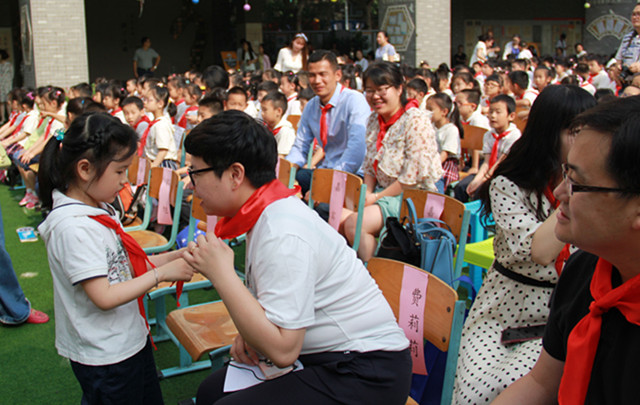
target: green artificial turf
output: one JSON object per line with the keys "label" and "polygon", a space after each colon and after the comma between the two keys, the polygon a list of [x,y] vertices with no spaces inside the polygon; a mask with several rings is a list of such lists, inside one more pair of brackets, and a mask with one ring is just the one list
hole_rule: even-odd
{"label": "green artificial turf", "polygon": [[[18,326],[0,326],[0,404],[79,404],[81,399],[81,390],[73,374],[68,361],[58,355],[54,345],[55,335],[52,282],[44,244],[40,238],[37,242],[21,243],[16,232],[17,228],[27,226],[36,227],[43,220],[39,211],[29,210],[19,207],[18,202],[24,195],[24,190],[12,190],[4,185],[0,185],[0,206],[2,210],[6,243],[6,248],[12,259],[14,269],[25,294],[35,308],[45,312],[52,318],[48,323],[39,325],[25,324]],[[174,404],[194,396],[200,383],[211,371],[204,370],[161,380],[161,386],[165,403]],[[178,349],[172,342],[160,342],[155,353],[156,363],[159,369],[178,365]],[[217,298],[213,290],[192,291],[189,296],[191,304],[210,301]],[[236,266],[243,269],[244,251],[244,244],[236,249]],[[175,300],[168,296],[168,310],[175,308]],[[150,316],[153,316],[153,308],[150,308]]]}

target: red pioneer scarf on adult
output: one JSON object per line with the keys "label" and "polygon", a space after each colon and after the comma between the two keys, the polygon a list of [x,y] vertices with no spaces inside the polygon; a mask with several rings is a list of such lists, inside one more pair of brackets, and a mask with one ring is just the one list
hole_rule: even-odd
{"label": "red pioneer scarf on adult", "polygon": [[[564,264],[570,255],[570,244],[566,244],[558,255],[555,261],[555,270],[559,276],[563,268]],[[553,193],[551,183],[544,189],[544,194],[554,208],[558,208],[560,201],[556,199]]]}
{"label": "red pioneer scarf on adult", "polygon": [[[388,129],[399,120],[399,119],[405,112],[411,108],[418,108],[419,105],[416,99],[409,99],[404,107],[399,109],[386,123],[380,114],[378,114],[379,132],[376,141],[376,150],[379,151],[382,146],[382,143]],[[376,159],[373,164],[373,170],[377,173],[378,162]]]}
{"label": "red pioneer scarf on adult", "polygon": [[498,157],[498,149],[500,140],[506,136],[511,132],[511,129],[507,129],[507,130],[499,134],[494,133],[492,130],[491,134],[495,140],[495,141],[492,148],[489,160],[489,168],[492,168],[496,162]]}
{"label": "red pioneer scarf on adult", "polygon": [[640,276],[639,274],[613,290],[611,281],[612,271],[612,264],[601,258],[597,263],[590,285],[590,292],[594,300],[589,307],[589,313],[574,327],[569,336],[567,346],[567,352],[563,375],[559,388],[558,401],[560,405],[573,404],[584,404],[590,380],[593,365],[601,333],[602,316],[612,308],[617,308],[629,323],[640,325]]}
{"label": "red pioneer scarf on adult", "polygon": [[143,156],[144,150],[146,143],[147,138],[152,127],[152,126],[160,120],[160,118],[157,118],[152,121],[144,132],[140,139],[140,144],[138,148],[138,156]]}
{"label": "red pioneer scarf on adult", "polygon": [[215,233],[219,238],[226,239],[231,239],[250,231],[255,224],[266,207],[275,201],[297,194],[299,191],[299,186],[290,189],[283,185],[278,179],[275,179],[257,189],[247,200],[233,217],[227,217],[219,218],[215,228]]}

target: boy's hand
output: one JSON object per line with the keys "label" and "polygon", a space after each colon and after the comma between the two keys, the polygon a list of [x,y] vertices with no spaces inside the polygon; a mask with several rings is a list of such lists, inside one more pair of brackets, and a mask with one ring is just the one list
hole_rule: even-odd
{"label": "boy's hand", "polygon": [[183,253],[183,257],[189,265],[213,282],[215,278],[229,272],[235,275],[234,266],[234,252],[223,240],[217,237],[212,231],[204,235],[197,236],[197,243],[189,242],[187,250]]}
{"label": "boy's hand", "polygon": [[468,186],[466,190],[467,194],[470,196],[475,193],[475,192],[482,183],[481,181],[475,181],[478,179],[474,179]]}
{"label": "boy's hand", "polygon": [[187,263],[184,259],[180,258],[168,263],[158,268],[158,271],[161,272],[161,281],[190,281],[193,276],[195,272],[194,268]]}

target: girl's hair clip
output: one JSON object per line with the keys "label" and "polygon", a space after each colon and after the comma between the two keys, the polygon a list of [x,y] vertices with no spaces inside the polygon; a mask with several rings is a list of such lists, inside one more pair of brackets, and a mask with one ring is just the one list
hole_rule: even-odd
{"label": "girl's hair clip", "polygon": [[59,129],[55,131],[55,138],[60,142],[62,142],[64,138],[65,132],[63,129]]}
{"label": "girl's hair clip", "polygon": [[33,101],[35,97],[34,98],[34,93],[32,92],[28,92],[26,95],[26,97]]}
{"label": "girl's hair clip", "polygon": [[59,90],[58,90],[54,93],[55,95],[55,97],[59,97],[61,95],[61,91]]}

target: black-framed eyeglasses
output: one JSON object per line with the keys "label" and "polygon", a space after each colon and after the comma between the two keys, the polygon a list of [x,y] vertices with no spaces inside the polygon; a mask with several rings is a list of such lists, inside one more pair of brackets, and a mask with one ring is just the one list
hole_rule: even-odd
{"label": "black-framed eyeglasses", "polygon": [[563,179],[569,190],[569,194],[572,195],[577,192],[612,192],[625,193],[640,194],[640,191],[636,191],[627,189],[617,188],[613,188],[596,186],[582,185],[573,183],[571,179],[568,176],[570,168],[567,163],[562,163],[562,171]]}
{"label": "black-framed eyeglasses", "polygon": [[194,176],[192,175],[196,174],[215,170],[215,168],[213,167],[209,167],[207,168],[200,169],[196,170],[192,170],[190,167],[187,171],[188,174],[191,181],[191,183],[195,188],[195,183]]}

